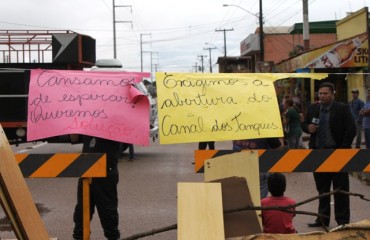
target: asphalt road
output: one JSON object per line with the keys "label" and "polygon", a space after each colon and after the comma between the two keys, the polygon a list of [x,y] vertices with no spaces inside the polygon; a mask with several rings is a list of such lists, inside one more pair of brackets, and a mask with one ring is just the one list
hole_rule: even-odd
{"label": "asphalt road", "polygon": [[[122,157],[119,164],[120,177],[119,188],[119,207],[121,236],[124,238],[139,233],[172,225],[177,222],[177,182],[203,182],[203,174],[194,174],[194,150],[197,149],[197,143],[167,145],[161,145],[156,142],[147,147],[135,146],[135,158],[133,162],[129,162],[127,152]],[[56,237],[61,240],[70,240],[73,227],[72,215],[76,199],[76,193],[77,179],[71,178],[50,178],[46,179],[25,179],[41,214],[42,218],[51,237]],[[286,195],[301,201],[317,195],[314,185],[312,173],[286,173],[288,183]],[[14,152],[40,153],[81,152],[81,145],[57,144],[47,144],[33,149],[27,148],[33,145],[28,144],[13,148]],[[355,197],[351,197],[351,221],[354,222],[370,218],[370,203]],[[321,228],[309,229],[306,224],[313,221],[315,217],[303,215],[297,215],[294,220],[295,227],[300,232],[307,232],[315,230],[321,230]],[[370,199],[369,186],[362,183],[356,178],[351,176],[350,179],[352,192],[363,194]],[[10,229],[6,226],[4,212],[0,209],[0,239],[7,239],[16,238]],[[91,240],[100,240],[104,239],[98,216],[95,215],[91,224]],[[173,240],[177,238],[176,230],[166,232],[144,238],[146,240]],[[317,208],[317,200],[297,208],[298,210],[316,212]],[[231,142],[216,142],[216,149],[231,149]],[[329,228],[333,228],[337,225],[332,221]]]}

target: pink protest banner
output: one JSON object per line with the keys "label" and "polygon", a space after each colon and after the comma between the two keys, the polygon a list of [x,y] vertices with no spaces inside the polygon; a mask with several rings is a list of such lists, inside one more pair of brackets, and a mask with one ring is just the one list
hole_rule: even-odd
{"label": "pink protest banner", "polygon": [[133,84],[140,82],[148,74],[129,72],[108,72],[49,70],[38,69],[31,71],[31,75],[28,102],[27,140],[32,141],[44,138],[68,134],[84,134],[113,140],[123,142],[145,145],[149,145],[149,100],[144,94],[136,89]]}

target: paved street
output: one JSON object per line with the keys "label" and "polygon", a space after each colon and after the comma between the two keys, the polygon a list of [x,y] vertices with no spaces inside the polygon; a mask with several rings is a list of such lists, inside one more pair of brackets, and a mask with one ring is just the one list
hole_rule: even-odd
{"label": "paved street", "polygon": [[[122,158],[119,164],[120,173],[119,196],[120,230],[123,238],[142,232],[175,224],[177,220],[177,182],[203,182],[203,174],[194,174],[193,150],[197,149],[197,143],[169,145],[160,145],[156,142],[147,147],[135,146],[135,162],[129,162],[127,152]],[[76,191],[77,179],[55,178],[53,179],[30,179],[26,180],[34,199],[38,206],[50,236],[65,240],[70,240],[73,227],[72,215],[76,199]],[[286,194],[300,202],[317,194],[314,185],[312,173],[287,173],[288,184]],[[26,150],[30,153],[81,152],[81,145],[58,144],[49,144],[33,149],[25,149],[25,145],[13,148],[15,152]],[[370,217],[370,203],[351,196],[352,223]],[[299,232],[306,232],[314,230],[320,230],[320,228],[310,229],[306,227],[306,223],[314,221],[314,217],[299,215],[295,217],[294,224]],[[91,240],[100,240],[104,239],[98,216],[95,215],[91,224]],[[370,198],[369,186],[361,183],[357,178],[351,177],[351,191],[363,194]],[[173,240],[177,238],[177,231],[170,231],[144,238],[150,240]],[[11,231],[6,231],[4,225],[4,213],[0,210],[1,239],[15,238]],[[317,200],[298,208],[298,210],[316,212]],[[231,149],[231,142],[216,142],[216,149]],[[335,227],[335,222],[331,221],[330,228]]]}

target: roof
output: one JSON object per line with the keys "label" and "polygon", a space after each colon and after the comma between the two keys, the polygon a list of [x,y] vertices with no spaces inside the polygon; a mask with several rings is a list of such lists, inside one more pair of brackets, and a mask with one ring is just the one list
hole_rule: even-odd
{"label": "roof", "polygon": [[226,58],[222,56],[223,57],[218,57],[217,64],[224,63],[226,59],[226,62],[231,63],[243,62],[244,61],[251,60],[251,57],[249,56],[227,56]]}
{"label": "roof", "polygon": [[[309,23],[309,33],[336,33],[336,20],[330,20],[330,21],[310,22]],[[303,23],[296,23],[289,29],[289,33],[292,34],[302,34],[303,32]]]}
{"label": "roof", "polygon": [[[288,26],[264,26],[263,28],[263,32],[266,34],[285,34],[289,33],[289,31],[290,27]],[[259,31],[259,30],[260,29],[256,30]]]}

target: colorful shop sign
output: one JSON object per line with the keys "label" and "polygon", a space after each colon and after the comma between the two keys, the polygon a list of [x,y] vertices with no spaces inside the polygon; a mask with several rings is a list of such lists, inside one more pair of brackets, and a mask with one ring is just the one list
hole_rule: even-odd
{"label": "colorful shop sign", "polygon": [[276,70],[279,72],[294,72],[298,68],[337,68],[360,67],[364,67],[368,65],[368,33],[366,32],[352,38],[342,41],[302,54],[301,55],[283,62],[276,66]]}

